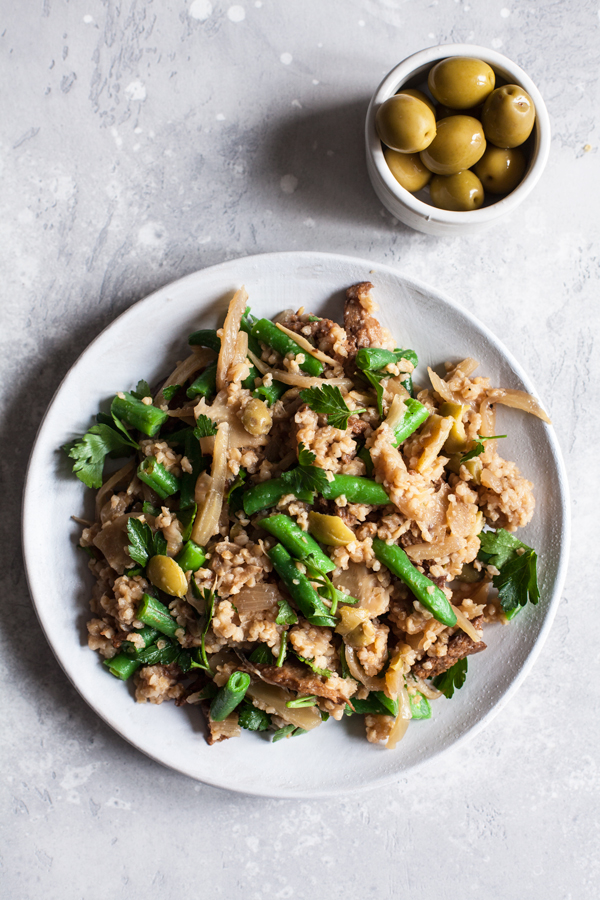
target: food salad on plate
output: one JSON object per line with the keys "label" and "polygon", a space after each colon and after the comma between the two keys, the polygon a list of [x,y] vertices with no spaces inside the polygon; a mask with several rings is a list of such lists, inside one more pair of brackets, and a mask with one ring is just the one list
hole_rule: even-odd
{"label": "food salad on plate", "polygon": [[[242,730],[269,732],[273,741],[310,732],[331,718],[363,717],[367,740],[393,750],[413,719],[431,718],[434,698],[451,698],[467,677],[467,657],[485,650],[484,629],[510,621],[525,605],[539,601],[535,551],[514,535],[534,513],[533,485],[502,454],[494,420],[497,403],[548,419],[533,396],[489,384],[472,358],[446,363],[444,377],[429,367],[425,386],[415,349],[404,348],[377,320],[370,282],[348,287],[342,325],[304,310],[285,310],[273,321],[254,315],[243,287],[233,296],[222,328],[189,334],[190,353],[163,383],[152,387],[144,381],[118,394],[85,435],[66,446],[75,474],[96,493],[96,519],[84,522],[80,542],[96,580],[90,604],[89,647],[99,652],[110,675],[134,682],[137,702],[197,704],[205,717],[209,744],[239,735]],[[104,476],[106,458],[128,458],[118,470]]]}

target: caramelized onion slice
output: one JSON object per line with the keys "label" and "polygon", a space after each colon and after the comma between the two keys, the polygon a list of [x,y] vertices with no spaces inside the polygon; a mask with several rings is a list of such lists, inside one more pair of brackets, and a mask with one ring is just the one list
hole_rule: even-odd
{"label": "caramelized onion slice", "polygon": [[328,356],[317,348],[310,344],[306,338],[300,334],[289,329],[277,321],[275,326],[311,355],[322,362],[333,367],[339,366],[336,360]]}
{"label": "caramelized onion slice", "polygon": [[272,584],[258,584],[253,587],[243,587],[235,596],[235,607],[240,615],[247,615],[269,610],[273,610],[282,597],[276,585]]}
{"label": "caramelized onion slice", "polygon": [[255,705],[269,714],[275,714],[289,723],[309,731],[319,726],[322,721],[320,713],[316,707],[294,708],[287,708],[286,703],[291,700],[295,699],[295,694],[284,688],[259,681],[252,682],[247,692],[247,696],[256,701]]}
{"label": "caramelized onion slice", "polygon": [[463,402],[461,397],[452,391],[447,382],[442,379],[431,367],[428,367],[428,372],[431,383],[436,393],[437,393],[446,401],[459,404]]}
{"label": "caramelized onion slice", "polygon": [[243,286],[235,294],[230,303],[223,327],[223,333],[221,339],[221,346],[217,362],[216,382],[218,392],[226,387],[228,370],[234,358],[241,319],[247,305],[248,297],[247,292]]}
{"label": "caramelized onion slice", "polygon": [[[164,393],[164,389],[169,386],[176,384],[182,385],[197,371],[208,365],[215,357],[215,352],[207,348],[198,348],[198,352],[193,353],[180,363],[176,367],[166,380],[161,389],[154,398],[154,405],[159,407],[166,404]],[[204,351],[202,354],[200,350]]]}
{"label": "caramelized onion slice", "polygon": [[384,679],[367,676],[357,657],[355,648],[345,645],[345,656],[347,665],[351,675],[357,681],[363,684],[370,691],[383,691],[387,693],[386,688],[386,683]]}
{"label": "caramelized onion slice", "polygon": [[408,694],[405,684],[403,682],[398,693],[399,711],[389,736],[386,743],[386,749],[395,749],[396,745],[404,736],[408,727],[409,722],[412,716]]}
{"label": "caramelized onion slice", "polygon": [[475,642],[477,643],[482,640],[482,635],[472,624],[462,611],[453,605],[450,604],[457,618],[457,626]]}
{"label": "caramelized onion slice", "polygon": [[229,423],[223,422],[219,424],[215,441],[211,472],[211,482],[204,502],[194,523],[192,535],[192,540],[200,546],[205,546],[208,541],[218,530],[219,520],[223,503],[227,471],[229,432]]}
{"label": "caramelized onion slice", "polygon": [[538,417],[548,424],[552,424],[551,420],[534,397],[528,393],[523,391],[511,389],[496,388],[488,391],[486,395],[489,403],[497,403],[522,410]]}

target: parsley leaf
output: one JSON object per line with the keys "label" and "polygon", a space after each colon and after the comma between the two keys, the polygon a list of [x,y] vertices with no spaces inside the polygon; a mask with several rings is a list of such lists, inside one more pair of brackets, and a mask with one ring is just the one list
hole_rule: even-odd
{"label": "parsley leaf", "polygon": [[270,717],[266,712],[254,707],[249,701],[245,700],[239,708],[238,721],[239,725],[246,730],[255,731],[264,731],[269,729],[271,722]]}
{"label": "parsley leaf", "polygon": [[131,391],[131,394],[137,399],[141,400],[148,396],[152,397],[152,393],[149,384],[144,380],[140,380],[137,384],[135,391]]}
{"label": "parsley leaf", "polygon": [[253,650],[248,659],[255,664],[264,665],[273,665],[273,655],[269,647],[265,644],[261,643]]}
{"label": "parsley leaf", "polygon": [[[288,491],[296,496],[311,494],[322,491],[329,484],[324,470],[313,465],[316,458],[315,454],[308,450],[301,441],[298,447],[299,466],[292,470],[285,472],[280,476],[280,480]],[[301,499],[314,499],[314,497],[301,497]]]}
{"label": "parsley leaf", "polygon": [[152,531],[148,525],[133,517],[129,517],[127,523],[127,533],[130,543],[127,548],[130,557],[141,566],[145,566],[150,555],[154,555],[154,543]]}
{"label": "parsley leaf", "polygon": [[329,669],[320,668],[315,665],[314,660],[306,658],[296,653],[297,658],[303,663],[309,667],[314,674],[327,678],[331,677],[332,673]]}
{"label": "parsley leaf", "polygon": [[464,684],[466,677],[468,666],[467,657],[457,661],[457,662],[445,672],[437,676],[433,680],[433,685],[445,695],[449,699],[453,696],[455,689],[460,689]]}
{"label": "parsley leaf", "polygon": [[485,563],[495,566],[499,571],[498,575],[493,576],[493,585],[497,588],[501,605],[506,614],[514,611],[530,602],[536,605],[540,596],[537,580],[537,555],[535,551],[503,529],[496,532],[484,532],[480,534],[481,548],[477,557]]}
{"label": "parsley leaf", "polygon": [[364,412],[366,409],[350,410],[347,405],[338,386],[323,384],[322,387],[313,387],[299,391],[299,397],[312,409],[319,414],[326,415],[328,425],[343,430],[347,430],[349,417]]}
{"label": "parsley leaf", "polygon": [[460,462],[463,463],[482,454],[485,448],[483,442],[489,440],[499,439],[508,437],[505,435],[500,435],[486,436],[478,435],[478,440],[474,442],[473,448],[461,457]]}
{"label": "parsley leaf", "polygon": [[214,422],[211,421],[208,416],[201,414],[198,418],[196,426],[193,430],[194,436],[198,439],[205,437],[209,437],[217,434],[217,427]]}
{"label": "parsley leaf", "polygon": [[154,534],[153,543],[153,555],[160,555],[162,556],[167,555],[167,542],[162,532],[163,531],[158,531]]}
{"label": "parsley leaf", "polygon": [[316,459],[316,455],[305,446],[303,442],[300,442],[298,446],[298,459],[299,465],[304,466],[312,466]]}
{"label": "parsley leaf", "polygon": [[106,424],[98,424],[91,427],[87,433],[80,439],[63,446],[63,448],[70,458],[74,460],[73,471],[81,481],[90,488],[100,488],[102,484],[102,476],[105,457],[110,453],[122,456],[130,455],[132,446],[138,447],[129,439],[127,440],[113,428]]}
{"label": "parsley leaf", "polygon": [[275,621],[278,625],[293,625],[298,623],[298,617],[292,608],[289,602],[285,599],[278,600],[279,611]]}
{"label": "parsley leaf", "polygon": [[173,384],[163,388],[163,395],[167,404],[181,388],[181,385],[177,384]]}

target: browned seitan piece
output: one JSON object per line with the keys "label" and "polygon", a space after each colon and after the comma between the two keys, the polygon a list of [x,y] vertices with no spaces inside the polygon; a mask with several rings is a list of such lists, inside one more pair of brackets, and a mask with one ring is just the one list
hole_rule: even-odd
{"label": "browned seitan piece", "polygon": [[[255,674],[267,683],[283,687],[303,695],[313,695],[330,700],[335,704],[345,704],[355,690],[348,690],[348,684],[337,675],[327,678],[316,675],[299,664],[287,662],[281,666],[256,664],[248,662],[240,666],[240,670]],[[342,686],[347,689],[342,691]]]}
{"label": "browned seitan piece", "polygon": [[[436,658],[432,657],[426,657],[413,666],[412,671],[418,678],[432,678],[443,673],[453,666],[457,661],[466,657],[485,650],[487,646],[483,641],[475,642],[463,632],[459,631],[450,638],[447,647],[447,654],[443,657]],[[481,616],[471,621],[475,628],[481,629],[483,625],[483,617]]]}
{"label": "browned seitan piece", "polygon": [[349,360],[353,361],[358,349],[372,347],[381,347],[386,339],[385,335],[380,324],[367,310],[370,304],[370,293],[373,288],[373,284],[369,282],[363,282],[347,288],[344,312],[344,326],[347,337],[347,347]]}

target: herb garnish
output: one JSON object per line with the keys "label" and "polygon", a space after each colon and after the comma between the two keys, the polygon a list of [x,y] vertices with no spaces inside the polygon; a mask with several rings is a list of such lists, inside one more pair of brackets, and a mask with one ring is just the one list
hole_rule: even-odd
{"label": "herb garnish", "polygon": [[298,495],[304,493],[322,492],[323,488],[328,484],[327,476],[324,470],[313,465],[316,458],[315,454],[308,450],[301,441],[298,447],[299,466],[292,470],[283,473],[279,478],[289,492]]}
{"label": "herb garnish", "polygon": [[465,682],[468,666],[467,657],[459,660],[450,668],[433,679],[433,685],[445,695],[449,699],[453,696],[455,689],[460,689]]}
{"label": "herb garnish", "polygon": [[460,460],[461,464],[482,454],[485,449],[483,441],[505,438],[508,436],[506,435],[498,435],[488,436],[478,435],[476,440],[472,449],[462,456]]}
{"label": "herb garnish", "polygon": [[217,427],[215,423],[210,420],[208,416],[203,414],[198,417],[195,428],[193,428],[193,433],[196,438],[199,439],[212,436],[217,434]]}
{"label": "herb garnish", "polygon": [[528,600],[533,604],[537,604],[540,596],[537,580],[537,553],[504,529],[480,533],[481,548],[477,557],[486,564],[494,565],[500,573],[493,576],[493,585],[497,588],[501,605],[505,613],[514,615],[517,610],[527,604]]}
{"label": "herb garnish", "polygon": [[299,397],[312,409],[319,414],[326,415],[328,425],[343,430],[347,430],[349,417],[365,412],[364,408],[353,410],[349,409],[338,386],[323,384],[322,387],[313,387],[299,391]]}
{"label": "herb garnish", "polygon": [[298,623],[298,617],[288,601],[285,598],[277,601],[279,609],[275,622],[280,625],[293,625]]}
{"label": "herb garnish", "polygon": [[73,471],[77,476],[87,487],[97,489],[102,486],[102,476],[105,458],[109,453],[120,457],[131,455],[133,449],[137,449],[139,445],[132,439],[124,425],[113,414],[112,418],[103,414],[102,422],[91,427],[82,438],[64,445],[63,449],[74,462]]}

